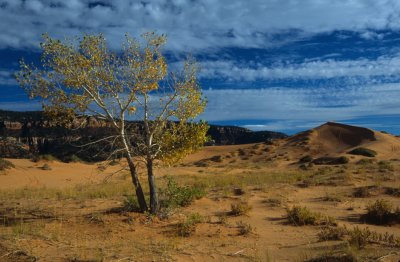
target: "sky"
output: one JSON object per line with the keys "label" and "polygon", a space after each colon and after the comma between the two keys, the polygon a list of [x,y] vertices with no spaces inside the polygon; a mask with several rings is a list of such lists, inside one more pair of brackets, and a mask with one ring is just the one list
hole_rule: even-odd
{"label": "sky", "polygon": [[29,100],[13,78],[13,74],[18,68],[18,62],[22,57],[26,60],[36,62],[40,55],[39,45],[42,33],[46,32],[52,37],[62,39],[81,35],[85,33],[103,33],[112,49],[118,52],[125,33],[137,37],[144,32],[151,31],[167,35],[168,41],[164,51],[171,66],[179,65],[188,54],[195,57],[201,68],[199,79],[208,103],[207,109],[200,117],[212,124],[235,125],[246,127],[253,130],[273,130],[292,134],[331,121],[363,126],[400,135],[400,1],[396,0],[191,0],[166,0],[144,1],[116,0],[112,1],[76,0],[0,0],[0,109],[24,111],[40,109],[40,104]]}

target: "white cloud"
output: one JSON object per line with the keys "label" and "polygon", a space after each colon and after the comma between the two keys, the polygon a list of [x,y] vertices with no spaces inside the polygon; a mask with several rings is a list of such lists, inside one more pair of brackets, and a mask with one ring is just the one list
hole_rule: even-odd
{"label": "white cloud", "polygon": [[337,60],[333,59],[308,61],[298,64],[274,64],[271,66],[258,65],[250,67],[248,64],[239,64],[233,60],[210,61],[201,61],[202,69],[200,76],[204,78],[224,78],[233,81],[253,81],[262,80],[285,79],[323,79],[343,77],[363,77],[386,76],[400,76],[400,54],[392,56],[381,56],[374,60],[362,58],[354,60]]}
{"label": "white cloud", "polygon": [[130,32],[135,35],[148,30],[157,30],[162,33],[167,33],[170,38],[168,48],[172,50],[184,50],[189,52],[201,49],[220,47],[265,47],[274,41],[272,34],[295,29],[301,30],[305,35],[336,30],[349,30],[358,31],[366,38],[379,38],[379,35],[373,35],[372,30],[390,29],[395,30],[400,29],[400,2],[396,0],[377,1],[373,0],[349,0],[331,1],[309,0],[261,0],[241,1],[223,0],[219,1],[209,0],[200,1],[196,0],[158,0],[146,2],[142,2],[131,0],[107,0],[101,5],[89,0],[71,0],[67,1],[55,0],[1,0],[0,5],[0,48],[14,47],[21,48],[37,46],[40,34],[47,32],[56,37],[72,36],[79,35],[82,31],[91,32],[103,32],[114,47],[118,47],[120,40],[125,32]]}
{"label": "white cloud", "polygon": [[[329,88],[279,88],[257,89],[235,89],[217,90],[211,89],[204,92],[208,99],[208,104],[205,113],[200,117],[207,120],[216,122],[244,120],[267,120],[273,124],[262,124],[267,128],[277,130],[281,129],[282,123],[291,123],[297,126],[311,123],[311,125],[328,121],[338,121],[349,120],[369,116],[378,116],[398,114],[400,111],[400,84],[383,84],[363,87],[351,87],[335,89]],[[261,129],[263,128],[253,126],[253,128]]]}
{"label": "white cloud", "polygon": [[7,86],[16,85],[17,83],[11,71],[5,70],[0,70],[0,86]]}

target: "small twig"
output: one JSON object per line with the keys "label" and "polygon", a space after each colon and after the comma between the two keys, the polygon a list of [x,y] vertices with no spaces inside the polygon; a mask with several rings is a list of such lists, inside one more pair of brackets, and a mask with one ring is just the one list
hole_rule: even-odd
{"label": "small twig", "polygon": [[237,255],[244,252],[245,250],[246,249],[241,249],[243,250],[240,250],[232,254],[233,256],[236,255]]}

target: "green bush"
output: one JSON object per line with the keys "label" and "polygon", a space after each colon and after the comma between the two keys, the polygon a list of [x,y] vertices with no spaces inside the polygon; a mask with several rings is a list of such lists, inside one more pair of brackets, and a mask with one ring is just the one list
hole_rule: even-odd
{"label": "green bush", "polygon": [[354,149],[348,152],[350,154],[356,155],[360,155],[368,157],[375,157],[377,154],[377,152],[373,150],[367,148],[361,147]]}
{"label": "green bush", "polygon": [[333,217],[325,216],[320,213],[310,211],[308,208],[304,207],[296,206],[291,207],[293,208],[288,208],[287,211],[287,218],[289,222],[290,223],[297,226],[312,225],[327,225],[336,226],[337,224]]}
{"label": "green bush", "polygon": [[2,158],[0,158],[0,171],[3,171],[7,169],[13,168],[15,167],[14,164],[7,160]]}
{"label": "green bush", "polygon": [[206,195],[205,188],[201,186],[179,186],[173,178],[169,177],[167,179],[167,185],[166,189],[160,191],[160,201],[161,207],[165,208],[169,208],[182,207],[190,205],[194,200],[199,199]]}

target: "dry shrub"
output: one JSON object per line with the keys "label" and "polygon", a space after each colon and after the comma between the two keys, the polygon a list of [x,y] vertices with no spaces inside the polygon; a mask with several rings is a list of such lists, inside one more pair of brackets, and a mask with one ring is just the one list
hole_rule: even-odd
{"label": "dry shrub", "polygon": [[287,218],[291,224],[296,225],[294,226],[315,225],[327,225],[336,226],[337,224],[334,218],[327,216],[320,214],[322,213],[314,212],[310,211],[307,207],[293,206],[292,208],[288,208],[287,211]]}
{"label": "dry shrub", "polygon": [[233,189],[233,194],[236,196],[240,196],[245,194],[245,190],[242,188],[238,187]]}
{"label": "dry shrub", "polygon": [[40,168],[43,170],[47,170],[48,171],[53,169],[50,167],[51,166],[46,163]]}
{"label": "dry shrub", "polygon": [[231,204],[231,211],[228,213],[232,216],[238,216],[245,215],[253,208],[246,202],[238,202],[240,203],[235,203]]}
{"label": "dry shrub", "polygon": [[7,169],[13,168],[15,167],[13,163],[5,159],[1,158],[0,159],[0,171],[5,171]]}
{"label": "dry shrub", "polygon": [[371,244],[378,244],[393,247],[400,247],[400,238],[386,232],[384,234],[373,231],[371,231],[368,227],[364,228],[360,228],[357,226],[351,229],[349,229],[345,227],[335,227],[337,228],[329,227],[325,227],[318,233],[319,241],[340,240],[347,240],[348,243],[358,249],[363,249],[366,245]]}
{"label": "dry shrub", "polygon": [[205,220],[204,219],[201,215],[197,213],[192,213],[194,214],[191,214],[182,222],[177,225],[177,232],[178,236],[187,237],[191,236],[192,235],[195,233],[197,224],[201,223]]}
{"label": "dry shrub", "polygon": [[318,232],[318,237],[320,241],[338,240],[342,240],[347,233],[347,231],[345,228],[339,227],[331,227],[327,226],[329,227],[323,227],[319,233]]}
{"label": "dry shrub", "polygon": [[381,199],[377,200],[373,203],[368,204],[367,209],[367,213],[361,216],[361,220],[366,222],[368,223],[380,225],[396,224],[400,224],[400,209],[398,208],[394,209],[392,203],[384,199]]}
{"label": "dry shrub", "polygon": [[238,221],[240,222],[237,222],[237,226],[239,230],[239,235],[243,236],[247,236],[255,233],[255,228],[254,228],[249,224],[242,221]]}

